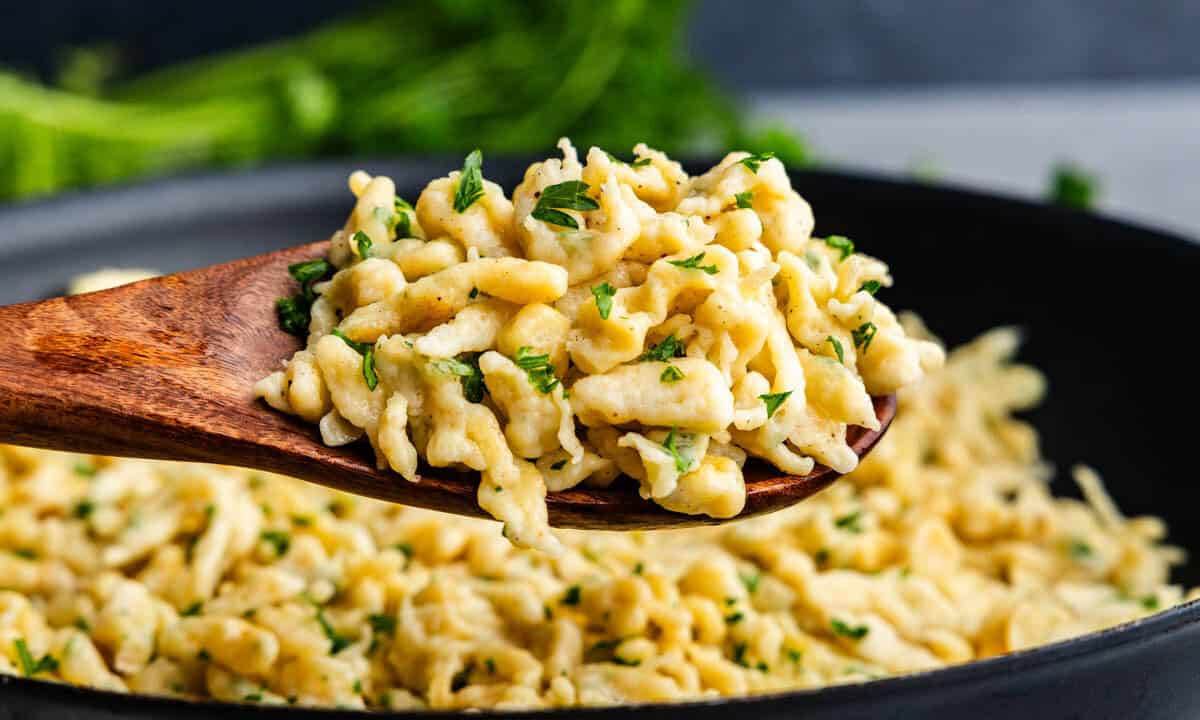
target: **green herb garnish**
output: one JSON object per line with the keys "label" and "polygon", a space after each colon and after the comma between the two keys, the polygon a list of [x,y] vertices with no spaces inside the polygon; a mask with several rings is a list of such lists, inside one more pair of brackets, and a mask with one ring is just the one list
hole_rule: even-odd
{"label": "green herb garnish", "polygon": [[702,252],[692,257],[678,261],[668,261],[669,264],[684,269],[698,269],[710,275],[716,274],[720,271],[716,265],[700,266],[706,254]]}
{"label": "green herb garnish", "polygon": [[516,365],[526,372],[530,383],[542,394],[548,394],[561,383],[554,375],[554,368],[547,354],[534,355],[531,347],[523,346],[518,349],[515,360]]}
{"label": "green herb garnish", "polygon": [[844,260],[855,252],[855,245],[849,238],[838,235],[833,235],[825,238],[824,241],[826,245],[839,251],[840,255],[839,260]]}
{"label": "green herb garnish", "polygon": [[364,232],[358,229],[354,234],[352,239],[354,243],[360,258],[364,259],[368,258],[373,244],[371,238]]}
{"label": "green herb garnish", "polygon": [[60,666],[58,660],[49,654],[45,654],[39,659],[35,661],[27,646],[26,641],[22,638],[17,638],[14,642],[14,646],[24,677],[31,677],[44,672],[56,672]]}
{"label": "green herb garnish", "polygon": [[478,353],[465,353],[455,358],[434,361],[433,366],[439,371],[459,376],[465,397],[469,402],[478,403],[482,401],[486,390],[483,374],[478,365]]}
{"label": "green herb garnish", "polygon": [[383,614],[369,614],[368,621],[374,633],[390,635],[394,635],[397,625],[397,620],[394,616]]}
{"label": "green herb garnish", "polygon": [[617,290],[610,283],[606,282],[591,288],[591,292],[595,299],[596,306],[600,316],[603,320],[608,320],[611,312],[613,299]]}
{"label": "green herb garnish", "polygon": [[684,378],[685,376],[683,372],[676,366],[671,364],[664,369],[660,376],[660,381],[668,384],[676,382]]}
{"label": "green herb garnish", "polygon": [[866,354],[870,345],[877,333],[877,329],[873,322],[867,322],[852,331],[852,337],[855,347],[860,348],[862,354]]}
{"label": "green herb garnish", "polygon": [[676,469],[680,473],[684,473],[690,467],[691,463],[682,457],[677,446],[677,429],[673,426],[661,445],[673,456]]}
{"label": "green herb garnish", "polygon": [[180,617],[186,617],[197,616],[203,611],[203,601],[196,601],[186,607],[180,611]]}
{"label": "green herb garnish", "polygon": [[860,524],[861,515],[861,511],[857,511],[841,516],[835,519],[835,526],[848,532],[855,534],[861,534],[863,530]]}
{"label": "green herb garnish", "polygon": [[742,621],[745,617],[743,612],[738,611],[729,615],[725,617],[725,622],[731,625],[736,624]]}
{"label": "green herb garnish", "polygon": [[654,345],[637,358],[637,361],[642,362],[650,361],[667,362],[674,358],[684,356],[686,349],[683,343],[677,340],[673,334],[667,336],[664,340]]}
{"label": "green herb garnish", "polygon": [[638,157],[631,163],[631,167],[636,168],[634,169],[648,166],[652,163],[652,159],[648,157]]}
{"label": "green herb garnish", "polygon": [[827,336],[826,341],[831,344],[835,352],[837,358],[840,363],[844,363],[844,351],[840,341],[832,336]]}
{"label": "green herb garnish", "polygon": [[85,499],[77,503],[74,507],[72,513],[75,518],[82,519],[88,518],[93,512],[95,507],[93,502]]}
{"label": "green herb garnish", "polygon": [[1098,182],[1096,177],[1080,168],[1069,164],[1059,164],[1054,167],[1050,181],[1047,195],[1050,201],[1061,206],[1079,209],[1089,209],[1094,205],[1097,194]]}
{"label": "green herb garnish", "polygon": [[793,391],[780,392],[782,393],[766,394],[758,396],[764,402],[768,414],[768,418],[771,418],[782,404],[786,401]]}
{"label": "green herb garnish", "polygon": [[757,173],[762,163],[775,157],[775,152],[767,152],[752,154],[738,161],[742,165],[748,169],[753,173]]}
{"label": "green herb garnish", "polygon": [[868,280],[863,282],[858,291],[865,291],[874,296],[882,286],[881,282],[876,280]]}
{"label": "green herb garnish", "polygon": [[581,600],[581,594],[582,590],[580,585],[571,585],[564,594],[560,602],[565,605],[576,606],[580,604]]}
{"label": "green herb garnish", "polygon": [[749,667],[746,657],[748,647],[746,643],[738,643],[732,646],[733,653],[732,660],[737,664],[743,667]]}
{"label": "green herb garnish", "polygon": [[852,626],[838,619],[831,620],[831,628],[835,634],[855,640],[860,640],[866,636],[869,632],[870,628],[865,625]]}
{"label": "green herb garnish", "polygon": [[260,539],[269,543],[273,546],[276,557],[281,557],[287,553],[290,547],[290,534],[284,531],[272,530],[268,530],[260,532]]}
{"label": "green herb garnish", "polygon": [[330,655],[336,655],[350,645],[351,640],[339,634],[328,621],[324,614],[324,609],[317,603],[313,600],[312,604],[316,607],[315,619],[320,626],[323,633],[330,642]]}
{"label": "green herb garnish", "polygon": [[754,194],[752,190],[734,194],[735,202],[737,207],[741,209],[752,209],[752,203]]}
{"label": "green herb garnish", "polygon": [[375,367],[374,352],[374,344],[354,341],[343,334],[341,330],[334,328],[330,333],[342,340],[352,349],[362,356],[361,373],[369,390],[375,390],[378,384],[378,378]]}
{"label": "green herb garnish", "polygon": [[761,574],[757,573],[752,575],[741,575],[739,576],[742,583],[744,585],[748,592],[752,594],[756,592],[761,581]]}
{"label": "green herb garnish", "polygon": [[535,207],[531,214],[533,218],[547,223],[578,230],[579,226],[575,218],[562,211],[562,209],[581,211],[597,210],[600,203],[586,194],[589,186],[580,180],[572,180],[549,186],[542,190]]}
{"label": "green herb garnish", "polygon": [[481,170],[482,156],[480,149],[474,149],[465,159],[454,197],[453,206],[456,213],[463,213],[473,204],[485,195]]}
{"label": "green herb garnish", "polygon": [[567,463],[567,459],[562,459],[551,464],[550,469],[555,471],[563,469]]}
{"label": "green herb garnish", "polygon": [[1081,560],[1091,557],[1093,554],[1093,549],[1090,544],[1084,541],[1076,539],[1069,542],[1067,546],[1068,555],[1074,559]]}
{"label": "green herb garnish", "polygon": [[89,464],[80,462],[75,464],[73,469],[75,474],[85,477],[91,477],[95,475],[97,471],[95,467]]}

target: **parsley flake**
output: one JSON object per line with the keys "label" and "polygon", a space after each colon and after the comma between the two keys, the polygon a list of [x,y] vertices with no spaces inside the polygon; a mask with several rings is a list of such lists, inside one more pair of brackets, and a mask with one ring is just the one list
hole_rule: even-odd
{"label": "parsley flake", "polygon": [[481,167],[482,163],[482,152],[476,148],[465,158],[463,166],[455,192],[453,206],[456,213],[463,213],[473,204],[484,196],[484,190]]}
{"label": "parsley flake", "polygon": [[288,272],[301,286],[300,292],[290,298],[279,298],[276,302],[276,312],[280,326],[286,333],[302,337],[308,334],[311,306],[317,297],[311,286],[331,274],[335,268],[324,258],[292,264],[288,268]]}
{"label": "parsley flake", "polygon": [[855,252],[855,245],[850,239],[844,236],[836,235],[832,235],[823,239],[826,245],[839,251],[840,253],[839,261],[844,260]]}
{"label": "parsley flake", "polygon": [[882,286],[881,282],[876,280],[868,280],[863,282],[859,289],[860,292],[865,291],[874,296]]}
{"label": "parsley flake", "polygon": [[580,604],[581,600],[581,594],[582,590],[580,585],[571,585],[564,594],[560,602],[565,605],[576,606]]}
{"label": "parsley flake", "polygon": [[1079,209],[1088,209],[1092,207],[1098,193],[1097,189],[1098,183],[1096,177],[1078,167],[1066,164],[1059,164],[1053,169],[1048,192],[1048,196],[1052,203],[1062,206]]}
{"label": "parsley flake", "polygon": [[87,519],[93,512],[95,507],[93,502],[85,499],[77,503],[74,507],[72,513],[75,518],[82,519]]}
{"label": "parsley flake", "polygon": [[877,327],[871,322],[867,322],[852,331],[852,337],[855,347],[858,347],[865,356],[870,345],[877,333]]}
{"label": "parsley flake", "polygon": [[551,464],[550,469],[555,471],[563,469],[567,463],[566,459],[562,459]]}
{"label": "parsley flake", "polygon": [[860,640],[866,636],[870,630],[869,626],[863,625],[852,626],[838,619],[831,620],[831,628],[835,634],[855,640]]}
{"label": "parsley flake", "polygon": [[861,515],[861,511],[856,511],[842,516],[835,519],[835,526],[840,529],[844,530],[853,534],[859,534],[864,531],[860,524]]}
{"label": "parsley flake", "polygon": [[745,616],[743,612],[739,611],[731,614],[725,617],[725,622],[731,625],[736,624],[742,621]]}
{"label": "parsley flake", "polygon": [[843,347],[838,339],[831,336],[827,336],[826,341],[832,345],[837,358],[840,363],[844,363],[844,352]]}
{"label": "parsley flake", "polygon": [[775,152],[768,152],[752,154],[738,161],[738,163],[744,166],[756,175],[762,163],[775,157]]}
{"label": "parsley flake", "polygon": [[260,532],[260,540],[270,543],[273,546],[276,557],[281,557],[287,553],[290,547],[290,534],[284,531],[274,530],[268,530]]}
{"label": "parsley flake", "polygon": [[589,188],[587,184],[578,180],[572,180],[549,186],[542,190],[531,216],[536,219],[546,223],[578,230],[579,226],[575,218],[562,210],[590,211],[599,209],[599,202],[586,194]]}
{"label": "parsley flake", "polygon": [[530,383],[542,394],[548,394],[561,383],[554,375],[554,367],[551,363],[547,354],[534,355],[531,347],[523,346],[518,349],[515,360],[516,365],[526,372]]}
{"label": "parsley flake", "polygon": [[676,366],[671,364],[664,369],[660,376],[660,381],[668,384],[676,382],[684,378],[685,376],[683,372]]}
{"label": "parsley flake", "polygon": [[592,286],[591,292],[595,299],[597,309],[601,318],[605,320],[609,319],[616,290],[610,283],[605,282],[597,286]]}
{"label": "parsley flake", "polygon": [[73,469],[75,474],[84,477],[91,477],[95,475],[97,471],[95,467],[89,464],[80,462],[75,464]]}
{"label": "parsley flake", "polygon": [[369,614],[368,620],[373,632],[379,634],[394,635],[397,625],[397,620],[394,616],[383,614]]}
{"label": "parsley flake", "polygon": [[1093,550],[1091,545],[1084,541],[1076,539],[1071,541],[1067,546],[1067,552],[1070,557],[1076,560],[1082,560],[1093,556]]}
{"label": "parsley flake", "polygon": [[675,338],[674,333],[667,336],[664,340],[654,345],[636,359],[640,362],[652,361],[663,362],[668,362],[672,359],[678,357],[683,357],[685,354],[685,348],[684,344]]}
{"label": "parsley flake", "polygon": [[757,590],[761,581],[761,574],[756,573],[752,575],[740,575],[740,580],[750,594],[754,594]]}
{"label": "parsley flake", "polygon": [[680,473],[684,473],[690,467],[691,463],[682,456],[677,445],[677,428],[672,427],[662,444],[663,448],[667,450],[673,457],[676,469]]}
{"label": "parsley flake", "polygon": [[316,608],[315,619],[320,626],[323,633],[330,642],[330,655],[336,655],[350,645],[351,641],[337,632],[324,615],[324,610],[318,603],[310,600]]}
{"label": "parsley flake", "polygon": [[645,167],[651,165],[652,159],[648,157],[640,157],[631,162],[631,167],[636,168],[634,169]]}
{"label": "parsley flake", "polygon": [[364,232],[358,229],[354,234],[352,238],[360,258],[364,259],[368,258],[373,244],[371,238]]}
{"label": "parsley flake", "polygon": [[716,265],[700,266],[706,254],[702,252],[694,256],[686,259],[677,261],[668,261],[669,264],[684,269],[698,269],[710,275],[718,274],[719,270]]}
{"label": "parsley flake", "polygon": [[30,677],[45,672],[56,672],[60,666],[58,660],[49,654],[45,654],[39,659],[35,661],[27,646],[26,641],[22,638],[17,638],[14,642],[14,646],[24,677]]}
{"label": "parsley flake", "polygon": [[368,389],[374,391],[378,385],[378,378],[375,367],[374,344],[353,341],[343,334],[339,329],[335,328],[331,331],[333,335],[341,339],[351,348],[362,356],[361,372]]}
{"label": "parsley flake", "polygon": [[740,209],[752,209],[752,203],[754,194],[753,191],[744,191],[746,192],[736,193],[734,197],[735,199],[736,207]]}
{"label": "parsley flake", "polygon": [[767,410],[768,418],[771,418],[782,404],[786,401],[793,391],[780,392],[782,393],[766,394],[760,395],[759,399],[763,400]]}
{"label": "parsley flake", "polygon": [[465,398],[470,402],[477,403],[482,402],[486,389],[483,375],[478,365],[478,353],[464,353],[455,358],[450,358],[433,362],[433,367],[439,371],[455,375],[460,378]]}

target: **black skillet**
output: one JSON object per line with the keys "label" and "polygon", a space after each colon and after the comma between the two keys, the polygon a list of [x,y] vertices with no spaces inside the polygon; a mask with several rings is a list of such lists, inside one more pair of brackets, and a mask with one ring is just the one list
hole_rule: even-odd
{"label": "black skillet", "polygon": [[[1129,515],[1153,513],[1166,517],[1176,544],[1200,549],[1200,528],[1191,517],[1200,496],[1194,486],[1190,413],[1199,394],[1194,381],[1195,289],[1200,282],[1200,248],[1181,238],[1081,213],[957,190],[823,172],[797,172],[793,182],[815,208],[819,232],[849,235],[861,250],[888,259],[898,284],[884,296],[893,307],[915,309],[952,345],[999,324],[1015,324],[1028,331],[1021,357],[1049,373],[1050,397],[1031,417],[1041,432],[1046,455],[1061,468],[1055,491],[1072,492],[1062,470],[1079,461],[1098,467],[1119,504]],[[350,204],[344,178],[356,166],[392,176],[410,200],[422,183],[455,167],[452,161],[418,160],[313,165],[172,180],[0,210],[0,305],[58,293],[72,275],[102,266],[141,266],[173,272],[323,238],[341,224]],[[1082,720],[1200,718],[1200,603],[1190,603],[1125,626],[1029,651],[943,670],[857,685],[744,699],[552,713],[548,717],[642,720],[654,718],[854,720],[859,718],[1013,720],[1078,718]],[[57,720],[362,717],[359,713],[266,708],[119,695],[0,675],[0,717]],[[511,190],[525,163],[487,160],[486,174]],[[1175,580],[1189,585],[1200,579],[1196,564],[1181,568]],[[497,718],[544,717],[547,713],[492,713]],[[403,717],[445,717],[444,712]]]}

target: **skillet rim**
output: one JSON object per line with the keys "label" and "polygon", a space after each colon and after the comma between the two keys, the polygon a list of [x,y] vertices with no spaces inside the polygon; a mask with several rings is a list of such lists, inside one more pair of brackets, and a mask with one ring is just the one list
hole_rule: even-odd
{"label": "skillet rim", "polygon": [[[0,258],[73,242],[77,234],[113,226],[164,219],[178,212],[172,205],[181,202],[193,209],[253,212],[260,207],[324,198],[331,179],[342,184],[347,167],[384,166],[390,173],[402,167],[406,179],[457,166],[458,159],[445,156],[413,156],[404,158],[368,157],[313,162],[272,164],[248,170],[199,172],[27,201],[0,207]],[[470,711],[471,715],[500,718],[601,717],[621,712],[633,716],[728,708],[732,714],[792,700],[802,712],[805,700],[826,703],[883,702],[890,698],[985,681],[1003,674],[1029,670],[1148,641],[1185,626],[1200,624],[1200,598],[1136,620],[1072,638],[1011,653],[943,668],[849,684],[736,697],[590,708]],[[900,192],[932,196],[938,203],[983,206],[1000,213],[1067,222],[1078,226],[1101,225],[1138,237],[1141,242],[1176,253],[1200,256],[1200,244],[1184,235],[1105,215],[1052,206],[1003,193],[994,193],[963,185],[908,181],[870,172],[799,169],[788,173],[806,183],[832,183],[873,193]],[[55,700],[78,709],[140,714],[144,718],[169,713],[189,717],[218,712],[238,716],[276,713],[316,718],[392,715],[403,718],[450,717],[463,711],[422,710],[413,712],[272,706],[114,692],[16,676],[0,675],[0,698],[7,696]],[[508,157],[489,158],[489,164],[507,171],[522,168],[529,158]],[[131,215],[148,207],[158,210],[153,217]]]}

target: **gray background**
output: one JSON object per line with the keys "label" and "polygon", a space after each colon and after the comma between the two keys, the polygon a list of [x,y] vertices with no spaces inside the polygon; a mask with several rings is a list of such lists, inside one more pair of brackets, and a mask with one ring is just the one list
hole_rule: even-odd
{"label": "gray background", "polygon": [[[809,138],[822,162],[898,174],[918,172],[924,177],[1030,195],[1042,195],[1051,165],[1066,159],[1097,173],[1102,182],[1101,210],[1200,236],[1200,0],[704,0],[696,5],[686,37],[689,50],[727,87],[747,97],[754,112],[793,127]],[[35,3],[8,3],[0,12],[0,64],[48,75],[61,48],[107,41],[124,48],[127,68],[145,69],[211,51],[298,32],[336,14],[371,4],[362,0],[262,2],[239,0],[176,0],[167,4],[130,0],[40,0]]]}

